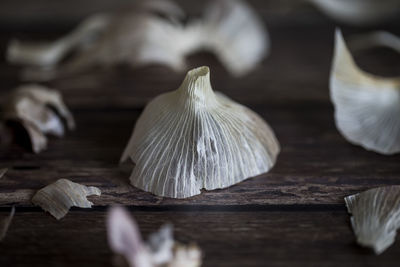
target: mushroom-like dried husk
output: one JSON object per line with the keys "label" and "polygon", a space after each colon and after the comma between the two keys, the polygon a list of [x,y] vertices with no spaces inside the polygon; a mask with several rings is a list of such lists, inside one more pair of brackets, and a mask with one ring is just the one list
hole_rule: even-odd
{"label": "mushroom-like dried husk", "polygon": [[152,234],[147,242],[143,242],[139,229],[135,220],[128,214],[126,210],[121,207],[112,207],[107,216],[107,226],[108,240],[110,247],[113,252],[123,256],[131,267],[197,267],[201,265],[201,252],[199,248],[193,245],[189,246],[185,246],[174,241],[171,225],[165,225],[158,231]]}
{"label": "mushroom-like dried husk", "polygon": [[13,206],[9,215],[9,216],[2,221],[1,220],[0,229],[0,242],[4,239],[10,226],[15,213],[15,207]]}
{"label": "mushroom-like dried husk", "polygon": [[200,67],[189,72],[178,90],[163,94],[157,97],[148,104],[137,122],[130,140],[120,160],[125,161],[128,157],[136,164],[130,178],[132,185],[156,195],[177,198],[184,198],[200,194],[202,188],[209,190],[220,188],[225,188],[249,178],[269,171],[275,163],[279,150],[279,144],[273,132],[264,120],[251,110],[233,101],[220,93],[214,93],[211,87],[208,67]]}
{"label": "mushroom-like dried husk", "polygon": [[376,254],[380,254],[394,243],[397,229],[400,227],[400,186],[388,186],[386,187],[376,188],[357,194],[346,197],[345,200],[348,211],[352,215],[351,220],[352,227],[357,238],[357,241],[360,245],[372,248]]}
{"label": "mushroom-like dried husk", "polygon": [[392,17],[400,12],[400,1],[396,0],[308,0],[313,3],[322,11],[329,16],[339,21],[355,25],[365,25],[380,22]]}
{"label": "mushroom-like dried husk", "polygon": [[36,153],[38,153],[47,147],[47,139],[45,135],[48,134],[60,137],[64,135],[64,120],[69,130],[73,130],[75,127],[75,123],[72,115],[64,103],[61,96],[57,91],[35,84],[31,84],[22,86],[14,90],[10,97],[6,107],[4,116],[5,120],[19,122],[24,127],[28,134],[32,145],[32,150]]}
{"label": "mushroom-like dried husk", "polygon": [[354,144],[360,145],[366,149],[388,155],[400,152],[400,78],[381,78],[365,72],[359,69],[355,63],[343,39],[341,32],[337,29],[336,34],[335,49],[333,63],[330,80],[330,86],[331,98],[335,108],[335,116],[336,126],[344,137],[350,142]]}
{"label": "mushroom-like dried husk", "polygon": [[96,187],[89,187],[76,183],[70,181],[66,179],[60,179],[55,182],[43,188],[36,192],[32,199],[32,203],[39,206],[43,209],[48,212],[58,220],[64,217],[68,212],[71,207],[90,208],[92,207],[93,203],[87,200],[86,196],[94,195],[101,196],[101,191]]}

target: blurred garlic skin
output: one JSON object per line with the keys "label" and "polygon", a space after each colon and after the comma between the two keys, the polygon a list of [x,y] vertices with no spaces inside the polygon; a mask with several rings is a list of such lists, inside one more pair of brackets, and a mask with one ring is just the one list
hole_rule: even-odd
{"label": "blurred garlic skin", "polygon": [[38,153],[47,147],[47,141],[46,134],[62,137],[65,131],[63,119],[64,120],[69,130],[73,130],[75,127],[75,122],[73,116],[64,103],[61,96],[57,91],[35,84],[30,84],[18,87],[13,91],[5,108],[4,119],[8,121],[16,121],[20,123],[28,133],[32,146],[33,152]]}
{"label": "blurred garlic skin", "polygon": [[335,108],[335,120],[337,128],[348,141],[354,144],[359,145],[368,150],[387,155],[389,155],[400,152],[400,120],[398,117],[400,113],[400,78],[382,78],[365,72],[359,69],[355,63],[343,39],[341,32],[337,29],[336,33],[335,48],[333,63],[330,80],[330,88],[331,98]]}
{"label": "blurred garlic skin", "polygon": [[211,190],[225,188],[247,179],[269,171],[275,163],[279,150],[279,144],[273,132],[264,120],[251,110],[233,101],[220,93],[214,93],[211,87],[208,67],[202,67],[189,71],[183,83],[177,90],[158,96],[148,104],[136,124],[131,138],[120,161],[124,161],[129,158],[136,164],[130,178],[132,185],[159,196],[178,198],[187,198],[201,193],[201,189]]}
{"label": "blurred garlic skin", "polygon": [[327,15],[338,21],[354,25],[367,25],[379,22],[385,20],[399,12],[400,12],[400,2],[397,0],[308,0],[312,3]]}
{"label": "blurred garlic skin", "polygon": [[101,191],[96,187],[89,187],[76,183],[70,181],[66,179],[60,179],[55,182],[43,188],[36,192],[32,199],[32,203],[40,207],[44,210],[48,212],[58,220],[64,217],[68,212],[71,207],[90,208],[92,207],[93,203],[87,200],[86,196],[94,195],[101,196]]}
{"label": "blurred garlic skin", "polygon": [[33,66],[47,68],[53,67],[61,61],[65,57],[67,53],[76,48],[83,48],[91,39],[96,38],[109,23],[109,17],[106,15],[95,15],[86,20],[74,30],[70,33],[56,41],[51,43],[22,43],[17,40],[13,40],[9,43],[6,54],[7,59],[10,63],[31,65]]}
{"label": "blurred garlic skin", "polygon": [[256,67],[268,54],[270,47],[270,42],[267,30],[262,20],[256,13],[245,1],[235,0],[219,0],[212,1],[206,9],[203,20],[203,34],[202,39],[205,47],[213,51],[228,70],[235,76],[242,76],[248,73]]}
{"label": "blurred garlic skin", "polygon": [[[69,34],[52,43],[46,44],[25,44],[14,40],[8,45],[7,58],[11,63],[15,63],[42,67],[38,68],[29,68],[24,71],[24,78],[34,80],[46,80],[86,70],[94,66],[108,66],[123,63],[136,67],[152,64],[166,65],[176,71],[183,71],[187,70],[186,57],[190,54],[204,49],[214,53],[233,76],[242,76],[254,69],[267,54],[269,49],[269,40],[267,32],[261,20],[256,14],[245,2],[238,0],[213,0],[206,10],[202,19],[189,21],[188,26],[180,22],[185,15],[182,9],[173,2],[164,0],[143,1],[133,9],[129,9],[118,14],[101,14],[90,17]],[[58,64],[71,50],[77,50],[78,54],[64,64]],[[157,11],[161,16],[154,14]]]}
{"label": "blurred garlic skin", "polygon": [[357,238],[357,242],[363,246],[372,248],[376,254],[380,254],[393,244],[395,240],[397,230],[400,226],[400,186],[388,186],[386,187],[376,188],[357,194],[346,197],[345,200],[348,211],[352,215],[351,220],[352,227]]}
{"label": "blurred garlic skin", "polygon": [[374,47],[385,47],[390,48],[399,53],[400,53],[400,38],[392,33],[384,31],[375,31],[365,34],[360,34],[349,37],[348,43],[351,49],[352,50],[356,51],[368,49]]}
{"label": "blurred garlic skin", "polygon": [[165,225],[158,231],[151,235],[148,242],[143,241],[138,227],[136,222],[127,212],[123,207],[112,207],[108,213],[107,220],[107,230],[109,246],[113,252],[122,255],[127,261],[130,267],[199,267],[201,264],[201,251],[195,246],[186,246],[177,244],[174,240],[171,225]]}
{"label": "blurred garlic skin", "polygon": [[1,221],[0,222],[0,242],[2,242],[6,236],[7,233],[12,221],[14,217],[15,211],[15,206],[12,206],[10,213],[8,217]]}

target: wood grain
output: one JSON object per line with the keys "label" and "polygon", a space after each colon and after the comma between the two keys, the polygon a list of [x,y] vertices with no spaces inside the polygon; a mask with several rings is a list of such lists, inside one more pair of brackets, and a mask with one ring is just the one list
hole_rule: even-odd
{"label": "wood grain", "polygon": [[[144,237],[155,231],[166,222],[173,222],[176,240],[187,243],[194,242],[204,249],[204,266],[333,266],[398,266],[398,255],[400,251],[400,243],[396,243],[379,257],[372,255],[369,250],[357,246],[349,225],[349,218],[344,210],[317,212],[308,211],[272,212],[184,212],[170,211],[158,212],[133,210],[133,214],[138,222]],[[93,266],[111,266],[112,254],[107,245],[105,223],[105,211],[71,211],[63,220],[58,221],[43,212],[21,212],[17,211],[13,223],[4,242],[0,244],[0,249],[5,257],[0,257],[0,266],[82,266],[83,264]]]}

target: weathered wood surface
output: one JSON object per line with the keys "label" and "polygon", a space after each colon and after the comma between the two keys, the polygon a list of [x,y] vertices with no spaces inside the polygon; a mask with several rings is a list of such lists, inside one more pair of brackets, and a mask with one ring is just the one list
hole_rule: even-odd
{"label": "weathered wood surface", "polygon": [[[400,252],[400,243],[397,243],[382,255],[378,257],[371,255],[367,249],[356,246],[349,224],[349,219],[345,211],[289,211],[285,212],[273,211],[267,212],[263,211],[251,212],[244,211],[228,212],[187,212],[165,211],[161,212],[137,211],[132,212],[138,222],[144,237],[155,231],[166,221],[174,224],[176,239],[187,244],[196,239],[198,245],[204,249],[204,266],[227,266],[333,266],[398,266],[398,256]],[[57,221],[47,214],[32,212],[19,213],[17,208],[16,216],[7,236],[0,245],[0,266],[111,266],[112,254],[107,245],[105,226],[105,212],[89,211],[72,211],[61,221]]]}
{"label": "weathered wood surface", "polygon": [[[382,156],[347,143],[336,130],[333,118],[333,108],[329,99],[328,82],[333,46],[333,33],[336,25],[309,6],[293,5],[293,1],[255,1],[250,1],[263,16],[269,29],[272,41],[271,54],[260,67],[246,77],[234,80],[211,54],[201,53],[190,56],[189,66],[210,65],[213,88],[254,109],[266,119],[275,131],[282,147],[278,162],[270,173],[246,181],[227,189],[208,192],[186,200],[163,199],[131,187],[128,180],[132,166],[118,164],[119,158],[132,130],[134,124],[146,102],[158,94],[177,88],[184,77],[184,73],[174,73],[167,68],[154,66],[132,70],[125,66],[105,70],[97,69],[53,81],[47,84],[61,90],[77,121],[78,128],[63,139],[51,138],[48,150],[36,156],[16,144],[0,151],[0,167],[10,169],[0,181],[0,218],[7,216],[10,206],[17,205],[17,212],[6,239],[0,245],[0,266],[110,266],[112,256],[106,244],[105,219],[106,205],[119,204],[129,206],[138,220],[145,236],[167,221],[174,222],[179,241],[196,241],[205,251],[205,266],[398,266],[400,246],[398,242],[381,256],[377,257],[357,246],[349,225],[349,217],[344,208],[343,197],[373,187],[400,183],[400,156]],[[13,37],[38,40],[55,38],[71,29],[75,23],[88,14],[121,6],[122,1],[80,1],[79,8],[71,9],[68,1],[41,0],[33,2],[4,0],[0,5],[0,51],[4,51],[7,41]],[[80,183],[99,187],[102,191],[102,197],[89,197],[96,206],[94,210],[74,210],[59,222],[32,205],[30,200],[35,191],[60,178],[67,178]],[[400,56],[384,49],[376,49],[356,55],[357,62],[365,69],[381,75],[400,75]],[[8,65],[0,59],[0,105],[12,88],[20,84],[17,67]],[[398,23],[378,26],[400,34]],[[201,4],[197,1],[179,1],[186,7],[194,7]],[[367,30],[345,27],[345,33]],[[196,8],[191,8],[191,13],[199,13]]]}

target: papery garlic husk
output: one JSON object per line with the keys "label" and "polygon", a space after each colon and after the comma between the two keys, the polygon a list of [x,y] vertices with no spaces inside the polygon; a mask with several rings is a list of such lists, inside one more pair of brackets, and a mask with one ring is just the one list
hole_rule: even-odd
{"label": "papery garlic husk", "polygon": [[63,101],[60,93],[54,90],[35,84],[29,84],[17,88],[13,91],[5,108],[4,118],[8,121],[17,121],[25,128],[30,138],[32,149],[35,153],[38,153],[47,147],[47,139],[45,135],[48,134],[60,137],[64,135],[64,120],[69,130],[73,130],[75,127],[75,122],[71,113],[68,109]]}
{"label": "papery garlic husk", "polygon": [[360,245],[372,248],[376,254],[380,254],[393,244],[395,240],[397,230],[400,226],[400,186],[388,186],[386,187],[376,188],[357,194],[346,197],[345,200],[348,211],[352,216],[351,221],[352,227],[357,238],[357,241]]}
{"label": "papery garlic husk", "polygon": [[44,210],[48,212],[58,220],[62,218],[68,213],[69,209],[73,206],[83,208],[91,208],[93,204],[92,202],[88,201],[86,197],[93,195],[100,196],[101,192],[99,188],[90,186],[90,187],[85,186],[71,181],[66,179],[60,179],[55,182],[43,188],[36,192],[32,199],[32,203],[40,207]]}
{"label": "papery garlic husk", "polygon": [[263,21],[256,13],[245,1],[235,0],[219,0],[212,1],[206,9],[202,22],[203,32],[202,41],[205,48],[213,51],[228,70],[235,76],[242,76],[246,74],[256,67],[264,58],[269,53],[270,43],[268,33]]}
{"label": "papery garlic husk", "polygon": [[275,163],[279,150],[279,144],[273,132],[264,120],[251,110],[233,101],[220,93],[214,93],[211,87],[208,67],[200,67],[189,72],[179,89],[158,96],[148,104],[136,123],[132,136],[123,154],[121,162],[129,158],[136,164],[130,178],[132,185],[156,195],[177,198],[184,198],[200,194],[202,189],[211,190],[228,187],[249,178],[269,171]]}
{"label": "papery garlic husk", "polygon": [[1,221],[0,226],[0,243],[4,239],[7,233],[13,219],[15,212],[15,208],[16,207],[12,206],[10,213],[8,217]]}
{"label": "papery garlic husk", "polygon": [[365,72],[359,69],[355,63],[343,39],[341,32],[337,29],[336,34],[335,49],[333,63],[330,80],[330,86],[331,98],[335,108],[335,119],[337,128],[341,133],[349,142],[364,147],[365,149],[388,155],[400,152],[400,121],[399,117],[400,111],[400,78],[382,78]]}
{"label": "papery garlic husk", "polygon": [[4,169],[0,169],[0,179],[3,177],[8,170],[7,168],[2,168]]}
{"label": "papery garlic husk", "polygon": [[377,23],[386,20],[391,17],[400,12],[400,1],[396,0],[327,0],[308,0],[313,3],[322,11],[327,15],[339,21],[355,25],[363,25]]}
{"label": "papery garlic husk", "polygon": [[147,242],[143,241],[138,227],[136,222],[127,212],[123,207],[112,207],[107,216],[107,226],[108,240],[111,250],[115,253],[122,255],[127,261],[130,267],[193,267],[201,266],[201,252],[199,248],[192,245],[187,247],[174,241],[171,225],[165,225],[158,231],[152,234]]}
{"label": "papery garlic husk", "polygon": [[[10,62],[42,67],[26,69],[23,76],[28,79],[37,80],[47,80],[83,71],[94,66],[108,66],[120,63],[126,63],[134,67],[154,64],[167,66],[176,71],[186,71],[186,58],[189,54],[202,50],[207,50],[215,53],[227,69],[235,76],[242,76],[254,69],[267,54],[269,50],[269,38],[262,21],[257,15],[245,2],[238,0],[221,0],[213,1],[206,10],[202,19],[198,20],[190,20],[186,26],[181,21],[185,14],[182,9],[173,2],[162,0],[153,0],[144,2],[133,9],[129,9],[119,14],[101,14],[90,17],[69,34],[52,43],[46,44],[26,44],[16,41],[10,43],[7,53],[7,57]],[[77,55],[63,64],[57,65],[71,50],[77,50]]]}
{"label": "papery garlic husk", "polygon": [[[177,5],[169,1],[154,0],[144,2],[134,8],[129,8],[119,13],[113,14],[101,14],[90,17],[68,35],[52,43],[45,45],[46,49],[35,50],[31,48],[36,46],[11,43],[8,52],[10,61],[19,63],[40,65],[44,69],[27,69],[24,73],[24,78],[36,80],[47,80],[55,78],[61,75],[68,75],[89,69],[94,66],[107,66],[122,63],[126,63],[133,66],[139,66],[151,64],[162,64],[181,71],[185,65],[184,58],[186,49],[181,47],[186,45],[183,26],[179,21],[184,13]],[[65,63],[56,67],[56,64],[72,50],[77,50],[76,55]]]}
{"label": "papery garlic husk", "polygon": [[392,33],[385,31],[375,31],[368,33],[364,33],[352,36],[349,38],[348,43],[352,51],[357,51],[367,49],[374,47],[385,47],[390,48],[400,53],[400,38]]}

